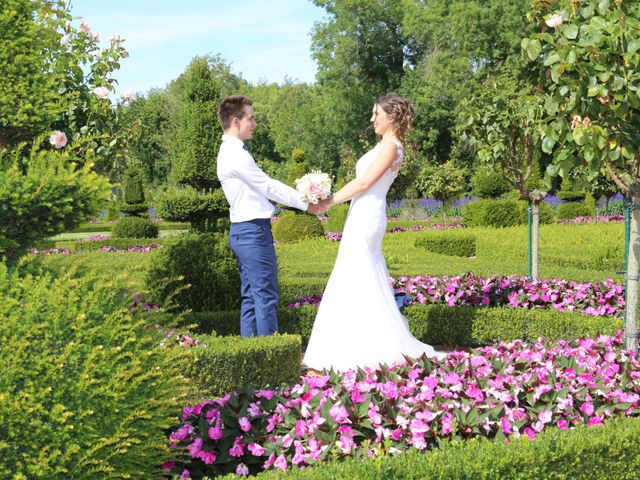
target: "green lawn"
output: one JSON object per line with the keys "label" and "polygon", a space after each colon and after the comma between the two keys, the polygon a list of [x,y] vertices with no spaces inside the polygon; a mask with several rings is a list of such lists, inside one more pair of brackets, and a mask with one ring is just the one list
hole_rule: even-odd
{"label": "green lawn", "polygon": [[[386,235],[383,250],[391,275],[451,275],[471,272],[485,276],[496,274],[510,275],[514,274],[523,275],[527,274],[527,230],[525,225],[502,229],[493,229],[479,227],[449,231],[451,235],[472,234],[477,236],[477,256],[470,259],[437,254],[414,246],[415,240],[432,232],[426,230],[415,232],[409,231]],[[624,277],[616,273],[624,268],[624,226],[619,223],[603,224],[565,225],[545,225],[541,226],[540,251],[540,278],[557,277],[584,282],[612,278],[621,283]],[[339,244],[323,238],[319,238],[295,244],[282,244],[277,246],[280,277],[288,282],[316,280],[326,281],[333,267]],[[105,273],[127,272],[126,288],[142,290],[144,286],[144,273],[155,253],[127,253],[91,252],[78,255],[56,255],[39,257],[43,263],[57,270],[77,268],[90,274],[95,271]],[[77,236],[98,234],[94,232],[85,234],[65,234],[56,240],[68,240]],[[163,236],[174,235],[180,231],[162,231]]]}

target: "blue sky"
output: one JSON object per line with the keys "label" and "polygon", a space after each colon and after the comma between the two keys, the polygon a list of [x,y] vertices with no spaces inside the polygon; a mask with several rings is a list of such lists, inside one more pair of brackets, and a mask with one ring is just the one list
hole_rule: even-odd
{"label": "blue sky", "polygon": [[315,80],[316,66],[311,56],[311,31],[314,23],[323,19],[326,13],[308,0],[241,0],[237,1],[205,0],[186,0],[178,1],[156,0],[71,0],[71,12],[74,17],[82,17],[92,30],[100,33],[100,43],[106,45],[111,34],[118,35],[126,40],[125,45],[131,56],[121,61],[121,68],[114,76],[119,82],[116,93],[120,94],[129,87],[141,94],[153,87],[163,87],[182,72],[195,55],[219,54],[231,65],[232,71],[253,83],[263,80],[282,83],[285,78],[309,83]]}

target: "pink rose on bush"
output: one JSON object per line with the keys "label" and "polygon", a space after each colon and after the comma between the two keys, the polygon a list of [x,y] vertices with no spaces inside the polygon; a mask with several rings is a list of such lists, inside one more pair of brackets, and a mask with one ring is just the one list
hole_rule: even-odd
{"label": "pink rose on bush", "polygon": [[54,147],[59,149],[65,147],[68,141],[65,132],[55,131],[50,135],[49,140],[50,142]]}
{"label": "pink rose on bush", "polygon": [[102,86],[94,88],[93,93],[97,96],[102,99],[106,99],[107,98],[109,94],[109,90],[105,87]]}

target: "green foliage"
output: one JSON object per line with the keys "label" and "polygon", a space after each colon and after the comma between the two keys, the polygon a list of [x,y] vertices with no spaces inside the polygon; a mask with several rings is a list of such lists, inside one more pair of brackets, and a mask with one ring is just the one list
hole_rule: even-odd
{"label": "green foliage", "polygon": [[591,428],[585,426],[564,430],[549,428],[537,435],[534,442],[525,437],[507,442],[478,437],[464,441],[448,440],[442,441],[437,448],[425,452],[412,449],[398,455],[389,455],[364,459],[356,458],[329,462],[324,465],[301,470],[297,469],[259,474],[257,478],[261,480],[278,478],[283,480],[296,479],[304,480],[335,479],[418,479],[502,479],[525,480],[563,478],[579,480],[631,480],[640,477],[640,454],[635,447],[640,441],[640,419],[624,417],[609,420],[602,426]]}
{"label": "green foliage", "polygon": [[445,233],[429,233],[429,235],[416,239],[415,243],[416,247],[424,248],[433,252],[451,256],[470,257],[475,256],[476,252],[476,237],[473,235],[452,235]]}
{"label": "green foliage", "polygon": [[309,170],[306,164],[305,159],[305,155],[303,151],[299,149],[294,149],[291,162],[287,176],[287,180],[286,183],[295,189],[296,185],[295,180],[300,178],[306,174],[307,174]]}
{"label": "green foliage", "polygon": [[37,241],[72,229],[84,221],[94,217],[98,213],[109,193],[109,185],[106,179],[91,171],[91,164],[79,167],[65,154],[34,150],[29,158],[20,158],[0,152],[0,236],[12,241],[4,243],[5,254],[10,261],[14,261]]}
{"label": "green foliage", "polygon": [[291,243],[315,237],[322,237],[324,234],[324,229],[322,223],[315,216],[307,214],[288,211],[281,215],[272,227],[274,240],[279,243]]}
{"label": "green foliage", "polygon": [[154,338],[146,326],[154,320],[127,311],[132,299],[114,287],[114,277],[94,274],[81,277],[67,273],[56,279],[42,272],[21,276],[17,273],[9,274],[0,264],[0,431],[0,478],[89,478],[96,479],[161,477],[160,465],[169,458],[165,430],[175,421],[176,413],[186,398],[186,385],[181,371],[185,365],[180,356],[159,348],[159,338]]}
{"label": "green foliage", "polygon": [[467,204],[463,209],[463,214],[465,226],[476,226],[507,227],[522,224],[527,220],[522,215],[518,202],[511,200],[480,200]]}
{"label": "green foliage", "polygon": [[[407,318],[412,334],[421,341],[434,345],[454,345],[459,347],[483,345],[518,339],[535,341],[540,337],[551,339],[570,339],[603,334],[614,335],[622,324],[621,320],[608,317],[596,317],[573,312],[560,312],[549,309],[530,309],[503,307],[451,307],[444,305],[417,305],[406,306],[402,314]],[[306,306],[298,309],[280,308],[278,315],[280,332],[301,336],[304,345],[309,341],[318,307]],[[202,312],[190,318],[198,323],[200,332],[208,332],[214,330],[221,335],[237,335],[239,331],[239,311],[227,312]]]}
{"label": "green foliage", "polygon": [[[185,375],[190,379],[192,384],[200,393],[208,398],[221,396],[230,391],[238,391],[248,388],[262,388],[294,384],[299,378],[300,372],[301,340],[299,336],[285,335],[245,338],[234,336],[197,336],[201,346],[191,348],[188,353],[191,358],[190,364],[185,371]],[[238,312],[235,321],[239,324],[240,320]]]}
{"label": "green foliage", "polygon": [[175,307],[182,309],[191,309],[195,311],[212,310],[224,310],[238,307],[240,303],[240,279],[237,264],[228,245],[227,235],[220,233],[189,233],[176,236],[166,240],[162,248],[153,259],[145,280],[146,286],[156,300],[163,303],[170,303]]}
{"label": "green foliage", "polygon": [[491,199],[499,197],[509,191],[511,187],[508,181],[498,172],[484,168],[482,168],[477,170],[472,178],[473,192],[479,198],[486,198]]}
{"label": "green foliage", "polygon": [[[487,199],[469,203],[463,207],[463,214],[465,226],[469,227],[474,226],[504,227],[508,227],[527,223],[527,217],[528,203],[521,200],[491,200]],[[539,203],[540,224],[546,224],[551,223],[554,219],[553,207],[545,203]]]}
{"label": "green foliage", "polygon": [[[0,7],[0,28],[3,44],[0,50],[0,114],[0,149],[7,145],[32,136],[46,129],[62,112],[64,105],[57,91],[58,86],[63,82],[64,74],[56,60],[59,53],[60,35],[55,32],[58,21],[51,13],[61,10],[59,5],[23,0],[5,0]],[[44,13],[51,15],[43,18]]]}
{"label": "green foliage", "polygon": [[541,116],[541,106],[539,97],[533,94],[532,80],[524,75],[525,67],[519,62],[514,60],[505,63],[481,84],[475,92],[464,101],[459,112],[458,132],[464,138],[477,150],[477,155],[482,164],[501,173],[510,184],[520,192],[520,198],[529,199],[534,190],[540,190],[538,183],[539,175],[540,139],[536,126],[536,120]]}
{"label": "green foliage", "polygon": [[141,166],[147,181],[154,183],[163,183],[167,181],[171,166],[171,161],[169,151],[170,140],[173,136],[174,120],[177,114],[177,99],[167,91],[153,89],[144,97],[140,97],[131,103],[126,112],[126,118],[129,123],[137,126],[133,133],[129,153],[134,161]]}
{"label": "green foliage", "polygon": [[572,190],[562,191],[562,190],[556,193],[558,198],[566,202],[580,202],[584,200],[587,194],[583,191],[570,191]]}
{"label": "green foliage", "polygon": [[568,202],[559,205],[556,212],[556,216],[558,220],[567,219],[573,219],[573,218],[590,216],[591,214],[590,210],[584,203],[578,202]]}
{"label": "green foliage", "polygon": [[602,175],[604,167],[621,190],[638,192],[638,176],[630,172],[637,172],[640,149],[640,138],[634,134],[640,118],[640,97],[636,94],[640,87],[640,24],[637,1],[620,2],[588,0],[580,3],[580,8],[570,8],[571,4],[565,0],[558,5],[535,4],[531,16],[536,24],[543,25],[543,19],[553,13],[562,12],[563,23],[554,28],[549,27],[522,40],[522,47],[532,61],[544,65],[549,79],[545,99],[545,116],[541,128],[544,139],[542,146],[545,152],[553,154],[553,164],[546,169],[547,182],[557,175],[566,178],[575,167],[581,166],[585,168],[587,180],[593,180]]}
{"label": "green foliage", "polygon": [[374,99],[387,92],[397,90],[405,73],[406,45],[402,32],[403,4],[394,0],[383,0],[376,2],[365,0],[313,0],[316,5],[325,9],[327,13],[322,22],[315,23],[312,35],[312,54],[318,65],[316,97],[313,101],[317,106],[311,119],[315,122],[306,126],[316,133],[318,148],[312,149],[306,148],[308,153],[319,151],[328,162],[335,162],[343,148],[347,147],[355,151],[361,151],[361,139],[373,140],[369,122]]}
{"label": "green foliage", "polygon": [[327,213],[329,218],[328,219],[325,227],[327,231],[332,232],[342,232],[345,224],[349,209],[349,204],[344,203],[333,206],[329,209]]}
{"label": "green foliage", "polygon": [[114,107],[107,99],[99,98],[94,90],[97,86],[111,90],[114,80],[110,75],[119,68],[119,60],[128,56],[121,39],[116,39],[106,47],[100,47],[90,31],[75,27],[68,2],[57,0],[45,2],[33,2],[26,0],[7,0],[2,3],[0,29],[3,33],[3,47],[0,53],[0,92],[0,148],[5,146],[21,148],[19,142],[34,139],[41,141],[43,137],[57,131],[65,133],[70,143],[67,147],[77,159],[94,163],[96,170],[106,173],[119,168],[130,132],[123,127],[118,111],[125,107],[123,102]]}
{"label": "green foliage", "polygon": [[465,173],[463,169],[457,168],[453,162],[448,162],[443,165],[426,165],[420,172],[415,182],[417,189],[426,197],[435,199],[444,202],[449,202],[460,196],[466,188]]}
{"label": "green foliage", "polygon": [[123,203],[121,206],[121,211],[126,214],[137,216],[147,211],[147,205],[145,201],[144,184],[143,173],[136,165],[130,164],[125,171],[123,183]]}
{"label": "green foliage", "polygon": [[192,187],[186,187],[179,189],[172,189],[160,194],[156,198],[156,205],[157,213],[162,219],[178,222],[188,222],[193,230],[202,231],[220,231],[228,229],[228,212],[229,206],[222,189],[216,189],[207,193],[200,193]]}
{"label": "green foliage", "polygon": [[155,238],[158,236],[159,232],[158,226],[146,218],[127,216],[119,219],[113,226],[112,231],[114,238]]}

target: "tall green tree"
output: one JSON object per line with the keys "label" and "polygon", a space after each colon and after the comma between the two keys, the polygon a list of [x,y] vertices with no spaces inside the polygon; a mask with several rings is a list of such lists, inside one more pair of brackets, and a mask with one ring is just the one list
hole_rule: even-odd
{"label": "tall green tree", "polygon": [[322,136],[333,145],[333,158],[336,166],[342,147],[349,147],[356,151],[361,150],[360,141],[363,135],[373,137],[373,131],[368,127],[373,100],[384,93],[399,89],[404,72],[405,54],[406,47],[401,28],[403,13],[401,2],[393,0],[382,0],[374,2],[367,0],[313,0],[316,5],[325,9],[327,13],[327,19],[316,24],[312,36],[312,53],[318,65],[317,82],[318,86],[317,101],[322,107],[319,115],[324,119]]}
{"label": "tall green tree", "polygon": [[402,0],[403,10],[402,30],[406,45],[410,52],[401,89],[402,94],[415,100],[417,113],[414,123],[414,137],[422,151],[435,161],[441,163],[453,157],[459,162],[467,160],[464,148],[456,147],[456,111],[461,101],[476,88],[497,67],[513,56],[519,56],[519,44],[523,34],[532,30],[525,17],[529,4],[528,0]]}
{"label": "tall green tree", "polygon": [[167,182],[171,166],[170,149],[170,140],[174,137],[175,125],[175,119],[178,109],[178,102],[168,89],[152,89],[145,96],[141,96],[131,103],[126,112],[126,123],[131,126],[133,135],[130,143],[129,154],[133,160],[141,166],[147,180],[155,184],[162,184]]}
{"label": "tall green tree", "polygon": [[550,81],[546,87],[545,116],[542,124],[544,152],[553,153],[553,163],[546,169],[547,179],[557,175],[564,178],[579,165],[585,166],[593,179],[599,177],[603,168],[620,191],[632,200],[631,241],[628,259],[625,324],[626,348],[636,350],[638,346],[638,276],[640,265],[640,96],[640,0],[597,0],[563,1],[554,2],[534,2],[531,18],[539,31],[522,41],[522,47],[531,60],[546,67]]}
{"label": "tall green tree", "polygon": [[460,110],[460,120],[458,131],[476,147],[478,158],[482,164],[501,172],[503,177],[512,187],[518,191],[521,199],[529,201],[532,215],[531,275],[534,279],[538,278],[539,227],[540,203],[544,197],[540,183],[540,174],[539,161],[542,152],[540,148],[541,140],[536,121],[541,116],[542,104],[539,96],[534,93],[532,86],[517,78],[518,69],[505,67],[503,72],[489,79],[471,96],[464,101]]}

